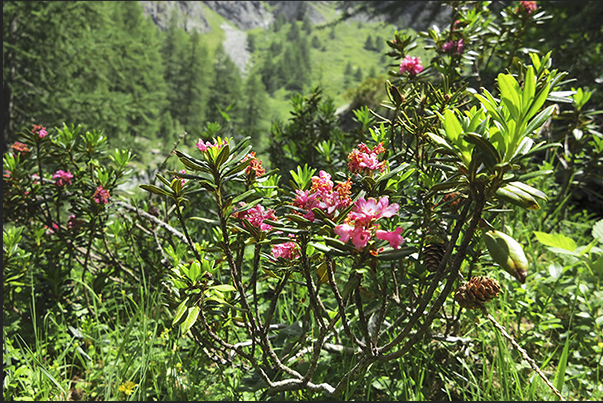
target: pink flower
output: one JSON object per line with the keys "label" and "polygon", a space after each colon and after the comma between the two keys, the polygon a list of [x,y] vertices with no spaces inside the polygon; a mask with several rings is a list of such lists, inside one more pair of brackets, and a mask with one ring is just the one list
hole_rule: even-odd
{"label": "pink flower", "polygon": [[393,231],[376,230],[376,237],[379,239],[388,241],[393,249],[398,249],[403,241],[403,237],[400,235],[403,230],[401,227],[398,227]]}
{"label": "pink flower", "polygon": [[457,41],[452,41],[452,40],[447,42],[442,45],[442,51],[446,53],[452,53],[456,52],[458,55],[462,55],[464,51],[465,43],[464,45],[464,40],[462,38]]}
{"label": "pink flower", "polygon": [[367,200],[361,197],[356,201],[354,208],[348,215],[351,219],[358,223],[366,224],[377,220],[382,217],[390,217],[396,214],[399,208],[398,203],[389,204],[388,196],[382,196],[378,201],[374,198],[370,198]]}
{"label": "pink flower", "polygon": [[456,50],[458,55],[462,55],[462,54],[464,50],[464,41],[462,38],[457,42],[456,46]]}
{"label": "pink flower", "polygon": [[387,161],[380,161],[378,155],[386,151],[381,142],[371,150],[364,143],[360,143],[353,151],[348,154],[349,163],[348,161],[348,167],[352,173],[368,174],[370,175],[378,169],[381,173],[387,168]]}
{"label": "pink flower", "polygon": [[337,209],[346,208],[351,201],[349,197],[350,193],[351,183],[349,180],[333,187],[334,183],[331,180],[331,175],[321,169],[318,176],[311,177],[312,182],[312,186],[310,190],[304,191],[298,189],[295,191],[296,197],[293,202],[294,205],[307,211],[303,217],[313,222],[316,219],[312,208],[318,208],[332,219]]}
{"label": "pink flower", "polygon": [[110,195],[108,191],[109,190],[104,189],[102,185],[97,187],[95,192],[93,196],[94,201],[98,204],[105,204],[109,203]]}
{"label": "pink flower", "polygon": [[[181,185],[184,186],[187,180],[188,179],[182,178],[180,178],[181,181]],[[178,171],[180,173],[186,173],[186,170],[183,169]]]}
{"label": "pink flower", "polygon": [[535,1],[521,1],[520,3],[520,7],[515,11],[518,12],[521,6],[522,11],[523,10],[524,10],[529,14],[536,10],[537,8],[537,2]]}
{"label": "pink flower", "polygon": [[403,74],[407,72],[413,76],[421,72],[423,69],[420,58],[408,55],[401,61],[399,70]]}
{"label": "pink flower", "polygon": [[296,242],[287,242],[285,243],[272,245],[271,250],[272,255],[276,258],[292,259],[299,256],[299,251],[298,253]]}
{"label": "pink flower", "polygon": [[46,128],[40,125],[33,125],[32,132],[32,133],[40,135],[39,136],[39,138],[43,138],[47,136],[48,133],[47,132]]}
{"label": "pink flower", "polygon": [[70,228],[76,229],[77,228],[82,224],[82,221],[77,219],[75,215],[73,214],[71,214],[68,219],[67,227]]}
{"label": "pink flower", "polygon": [[334,229],[334,233],[339,236],[339,240],[345,243],[351,239],[353,245],[358,251],[362,251],[373,237],[374,234],[378,239],[387,240],[392,248],[397,249],[404,240],[401,236],[402,228],[397,228],[391,232],[379,230],[376,221],[381,218],[389,218],[396,214],[399,208],[398,204],[394,203],[390,205],[389,200],[387,196],[383,196],[378,199],[373,198],[365,199],[361,197],[356,201],[352,210],[346,218],[343,224],[337,225]]}
{"label": "pink flower", "polygon": [[207,142],[206,144],[201,138],[199,138],[197,143],[196,146],[200,151],[204,152],[208,149],[207,148],[211,146],[211,143]]}
{"label": "pink flower", "polygon": [[[233,217],[240,219],[247,219],[251,225],[258,228],[262,231],[268,231],[274,228],[270,225],[263,222],[267,219],[272,220],[276,220],[277,218],[274,213],[274,210],[270,209],[266,209],[258,203],[256,205],[246,210],[239,212],[234,212]],[[243,207],[247,204],[244,202],[239,202],[240,206]]]}
{"label": "pink flower", "polygon": [[355,230],[353,234],[352,235],[352,243],[355,247],[356,249],[360,251],[366,246],[368,242],[371,238],[371,231],[369,231],[365,229],[360,228],[360,229]]}
{"label": "pink flower", "polygon": [[53,222],[52,224],[51,222],[51,227],[49,227],[45,225],[46,230],[45,234],[49,235],[59,231],[59,226],[57,223]]}
{"label": "pink flower", "polygon": [[339,240],[345,243],[351,238],[356,228],[352,225],[345,223],[343,224],[337,225],[334,229],[334,233],[339,236]]}
{"label": "pink flower", "polygon": [[246,175],[249,176],[253,173],[256,178],[261,176],[266,172],[262,165],[262,161],[257,159],[255,156],[257,154],[254,152],[249,153],[241,162],[251,159],[250,163],[246,169]]}
{"label": "pink flower", "polygon": [[56,180],[55,184],[60,187],[62,187],[68,184],[70,185],[74,176],[71,174],[69,170],[65,171],[61,170],[58,170],[53,174],[52,179]]}
{"label": "pink flower", "polygon": [[200,151],[204,152],[208,150],[210,148],[215,148],[219,149],[223,146],[227,144],[228,144],[227,140],[223,140],[220,144],[216,141],[213,145],[208,141],[209,142],[204,142],[200,137],[197,142],[196,146]]}
{"label": "pink flower", "polygon": [[26,153],[30,151],[30,150],[27,145],[18,141],[16,141],[11,147],[17,154],[22,153]]}

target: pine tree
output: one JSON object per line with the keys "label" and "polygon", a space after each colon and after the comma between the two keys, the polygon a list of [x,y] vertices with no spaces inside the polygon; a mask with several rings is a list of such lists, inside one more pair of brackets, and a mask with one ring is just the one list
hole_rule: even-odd
{"label": "pine tree", "polygon": [[261,133],[264,128],[263,125],[264,121],[263,117],[266,111],[267,99],[266,89],[261,79],[261,73],[257,70],[253,70],[248,76],[245,83],[244,96],[245,101],[242,113],[242,121],[245,122],[243,129],[244,134],[251,137],[251,143],[257,146],[261,146]]}
{"label": "pine tree", "polygon": [[267,91],[270,96],[273,96],[275,91],[278,89],[278,84],[276,75],[277,65],[273,61],[273,57],[267,56],[264,60],[263,64],[263,68],[261,70],[261,80]]}
{"label": "pine tree", "polygon": [[364,49],[369,50],[373,50],[373,42],[372,37],[373,36],[369,35],[366,40],[364,45]]}
{"label": "pine tree", "polygon": [[348,62],[345,68],[344,75],[345,76],[350,76],[352,73],[352,67],[351,62]]}
{"label": "pine tree", "polygon": [[113,8],[110,30],[110,34],[106,40],[112,51],[109,62],[110,68],[108,75],[109,89],[122,97],[124,116],[121,123],[126,125],[125,129],[122,134],[128,134],[134,137],[139,136],[156,137],[159,127],[159,120],[162,112],[168,103],[166,94],[167,87],[163,78],[163,68],[157,29],[152,22],[144,17],[141,5],[136,2],[116,2],[110,4]]}
{"label": "pine tree", "polygon": [[162,119],[162,135],[171,135],[175,127],[166,127],[167,123],[184,122],[182,106],[183,102],[182,95],[184,88],[184,81],[182,76],[184,71],[183,61],[186,53],[186,45],[188,38],[186,32],[177,25],[178,19],[177,14],[174,12],[169,20],[167,28],[163,36],[163,43],[161,48],[161,52],[164,65],[164,77],[167,87],[167,98],[169,102],[165,113],[169,114],[170,119],[164,116]]}
{"label": "pine tree", "polygon": [[210,69],[207,46],[201,41],[200,34],[196,31],[190,34],[188,45],[188,50],[185,60],[185,68],[183,72],[183,80],[185,84],[183,93],[185,97],[183,107],[185,114],[181,122],[184,126],[187,132],[196,137],[200,136],[205,118],[208,94],[207,85],[208,85],[207,78],[209,75]]}
{"label": "pine tree", "polygon": [[297,42],[300,38],[300,31],[297,22],[293,21],[292,23],[291,21],[291,25],[286,37],[288,42]]}
{"label": "pine tree", "polygon": [[287,23],[287,18],[285,14],[281,11],[277,16],[273,24],[273,28],[274,32],[279,32],[283,25]]}
{"label": "pine tree", "polygon": [[355,80],[359,82],[362,81],[362,72],[360,67],[359,66],[354,75]]}
{"label": "pine tree", "polygon": [[311,33],[312,29],[312,24],[309,19],[308,17],[304,17],[302,27],[301,29],[309,35]]}
{"label": "pine tree", "polygon": [[106,28],[107,19],[103,2],[54,2],[3,2],[3,92],[2,113],[4,146],[15,138],[16,133],[32,123],[43,124],[48,127],[61,126],[64,121],[88,122],[100,129],[106,129],[107,105],[111,105],[111,98],[104,84],[107,70],[106,49],[102,48],[101,34]]}
{"label": "pine tree", "polygon": [[277,57],[282,51],[282,42],[272,41],[270,47],[269,46],[270,53],[272,56],[273,57]]}
{"label": "pine tree", "polygon": [[311,42],[312,47],[318,49],[322,46],[320,41],[318,37],[315,35],[313,35]]}
{"label": "pine tree", "polygon": [[[220,44],[215,51],[213,69],[213,77],[209,91],[209,98],[207,104],[207,120],[210,122],[218,122],[224,127],[230,127],[232,130],[237,125],[239,118],[239,108],[243,106],[240,104],[241,94],[241,77],[238,68],[226,53],[224,47]],[[230,122],[225,120],[221,112],[227,112],[230,117]]]}
{"label": "pine tree", "polygon": [[247,49],[250,53],[254,53],[256,48],[255,45],[255,40],[256,38],[254,34],[251,33],[247,35]]}

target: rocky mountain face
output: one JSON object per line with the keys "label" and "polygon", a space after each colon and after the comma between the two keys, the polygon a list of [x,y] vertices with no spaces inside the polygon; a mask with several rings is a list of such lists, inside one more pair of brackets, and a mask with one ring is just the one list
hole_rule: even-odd
{"label": "rocky mountain face", "polygon": [[249,30],[255,28],[267,29],[272,23],[278,14],[282,12],[286,16],[288,21],[302,20],[305,15],[313,24],[324,23],[325,19],[315,6],[319,3],[341,3],[339,2],[317,1],[139,1],[143,8],[145,15],[149,16],[160,29],[165,30],[173,13],[175,13],[179,26],[189,32],[196,31],[200,33],[210,32],[211,28],[204,14],[204,5],[234,24],[239,30]]}

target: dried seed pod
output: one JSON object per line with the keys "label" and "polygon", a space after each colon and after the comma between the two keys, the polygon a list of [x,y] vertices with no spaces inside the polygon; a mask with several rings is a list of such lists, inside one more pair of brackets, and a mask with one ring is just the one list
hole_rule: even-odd
{"label": "dried seed pod", "polygon": [[470,309],[475,309],[499,295],[501,288],[499,283],[494,279],[480,276],[471,278],[469,281],[459,287],[455,293],[454,299],[458,302],[460,306]]}
{"label": "dried seed pod", "polygon": [[423,262],[426,268],[431,272],[435,272],[437,269],[445,253],[446,249],[446,245],[443,243],[431,243],[425,247],[424,252],[423,250],[424,255]]}

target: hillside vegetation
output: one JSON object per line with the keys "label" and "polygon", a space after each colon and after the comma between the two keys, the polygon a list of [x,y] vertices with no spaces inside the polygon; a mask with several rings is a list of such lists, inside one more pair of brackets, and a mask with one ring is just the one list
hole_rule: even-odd
{"label": "hillside vegetation", "polygon": [[409,400],[426,401],[601,400],[603,396],[603,151],[601,79],[603,72],[602,2],[469,1],[441,2],[362,1],[358,2],[127,2],[3,1],[3,400],[173,400],[177,401],[224,400]]}

